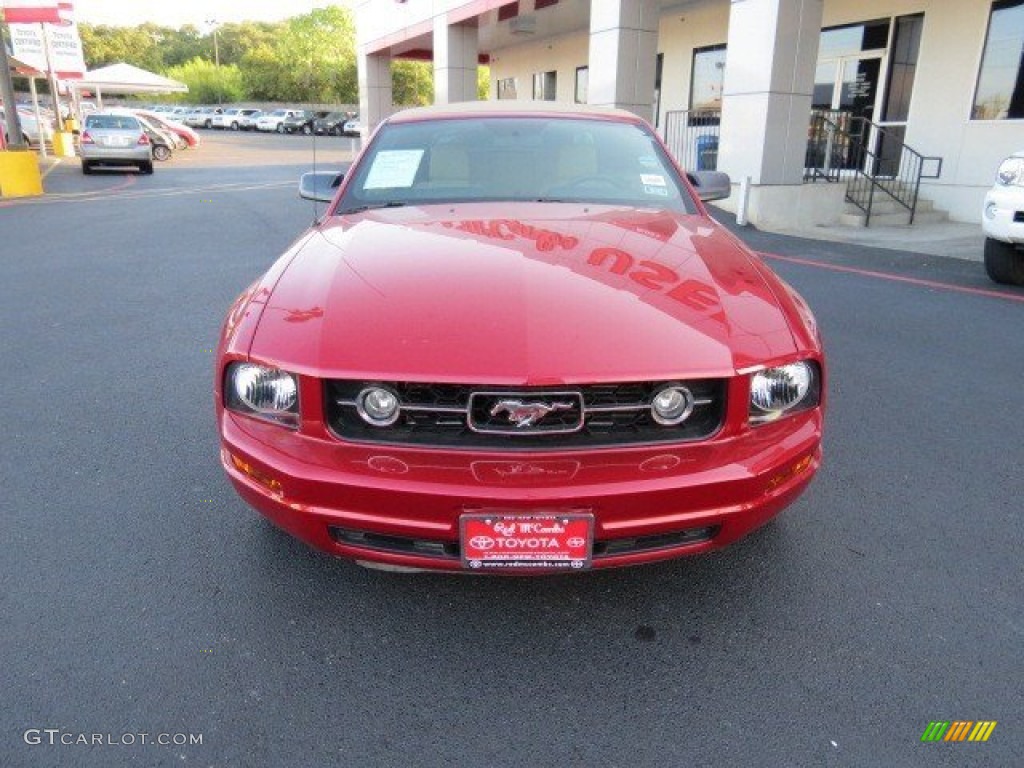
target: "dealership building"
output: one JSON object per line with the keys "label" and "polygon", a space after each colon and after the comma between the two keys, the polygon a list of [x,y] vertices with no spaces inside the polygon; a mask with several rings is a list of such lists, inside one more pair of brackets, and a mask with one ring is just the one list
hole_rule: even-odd
{"label": "dealership building", "polygon": [[915,215],[920,222],[933,207],[956,220],[977,221],[984,195],[1002,158],[1024,148],[1024,0],[562,0],[367,0],[355,3],[358,40],[360,105],[364,129],[370,131],[393,110],[390,63],[397,58],[433,61],[436,104],[477,99],[477,65],[490,65],[489,99],[548,100],[623,108],[650,120],[685,170],[725,170],[735,185],[726,207],[741,207],[752,223],[781,228],[845,222],[905,223]]}

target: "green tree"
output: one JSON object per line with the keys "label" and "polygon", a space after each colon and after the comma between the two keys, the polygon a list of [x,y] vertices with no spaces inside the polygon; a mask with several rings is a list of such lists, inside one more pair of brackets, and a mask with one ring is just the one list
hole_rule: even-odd
{"label": "green tree", "polygon": [[232,103],[242,100],[244,93],[242,77],[238,67],[232,64],[218,67],[213,63],[201,58],[197,57],[182,65],[168,69],[166,76],[184,83],[190,88],[186,98],[189,103]]}
{"label": "green tree", "polygon": [[355,56],[355,26],[349,9],[335,6],[331,6],[288,19],[286,28],[273,48],[285,74],[280,79],[290,92],[287,98],[293,101],[351,103],[357,100],[357,82]]}
{"label": "green tree", "polygon": [[428,62],[411,60],[393,60],[391,64],[392,80],[392,99],[395,105],[408,106],[424,106],[433,103],[434,90],[432,64]]}
{"label": "green tree", "polygon": [[239,67],[243,87],[248,99],[263,101],[280,101],[288,100],[288,85],[282,80],[287,76],[286,68],[282,66],[273,48],[267,45],[263,45],[246,53],[240,62]]}
{"label": "green tree", "polygon": [[490,91],[490,71],[489,66],[479,66],[477,70],[477,98],[480,100],[488,100]]}
{"label": "green tree", "polygon": [[162,28],[149,24],[132,27],[94,26],[82,23],[79,28],[83,46],[83,54],[88,67],[93,69],[115,63],[124,62],[152,71],[160,71],[164,65],[161,49],[163,34]]}
{"label": "green tree", "polygon": [[179,66],[197,57],[213,59],[212,42],[208,44],[206,39],[194,25],[184,25],[165,38],[162,47],[165,67],[172,67]]}
{"label": "green tree", "polygon": [[[241,64],[246,54],[264,47],[272,47],[274,43],[282,34],[286,26],[285,22],[270,23],[262,22],[242,22],[240,23],[227,23],[217,28],[219,56],[222,64]],[[204,57],[212,59],[213,43],[212,32],[204,36]]]}

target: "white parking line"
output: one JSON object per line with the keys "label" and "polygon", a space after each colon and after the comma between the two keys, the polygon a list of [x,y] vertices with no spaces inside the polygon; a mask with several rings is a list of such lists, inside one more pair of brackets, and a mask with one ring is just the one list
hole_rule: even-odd
{"label": "white parking line", "polygon": [[252,191],[297,185],[297,181],[288,181],[265,182],[257,184],[234,183],[184,188],[169,187],[165,188],[136,190],[110,193],[103,190],[74,193],[52,193],[40,198],[11,199],[3,207],[18,205],[30,205],[68,203],[81,203],[126,200],[228,192]]}

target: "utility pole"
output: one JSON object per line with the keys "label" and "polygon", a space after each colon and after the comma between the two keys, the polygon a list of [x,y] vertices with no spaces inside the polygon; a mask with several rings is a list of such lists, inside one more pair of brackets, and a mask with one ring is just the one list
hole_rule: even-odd
{"label": "utility pole", "polygon": [[207,19],[206,23],[212,26],[215,59],[216,81],[217,99],[218,105],[222,104],[221,74],[220,70],[218,36],[218,23],[216,19]]}
{"label": "utility pole", "polygon": [[[21,150],[26,148],[16,105],[7,48],[4,23],[0,23],[0,93],[3,99],[7,132],[10,138],[9,148]],[[0,150],[4,147],[3,137],[0,135]]]}

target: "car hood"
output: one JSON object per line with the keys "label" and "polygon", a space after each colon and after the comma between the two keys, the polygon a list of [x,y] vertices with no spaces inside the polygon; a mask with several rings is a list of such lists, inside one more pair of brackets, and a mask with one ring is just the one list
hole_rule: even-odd
{"label": "car hood", "polygon": [[383,209],[331,219],[312,234],[284,270],[266,304],[250,351],[254,358],[299,372],[328,377],[533,385],[722,376],[793,353],[797,345],[775,295],[779,289],[733,236],[704,216],[576,204],[491,204]]}

